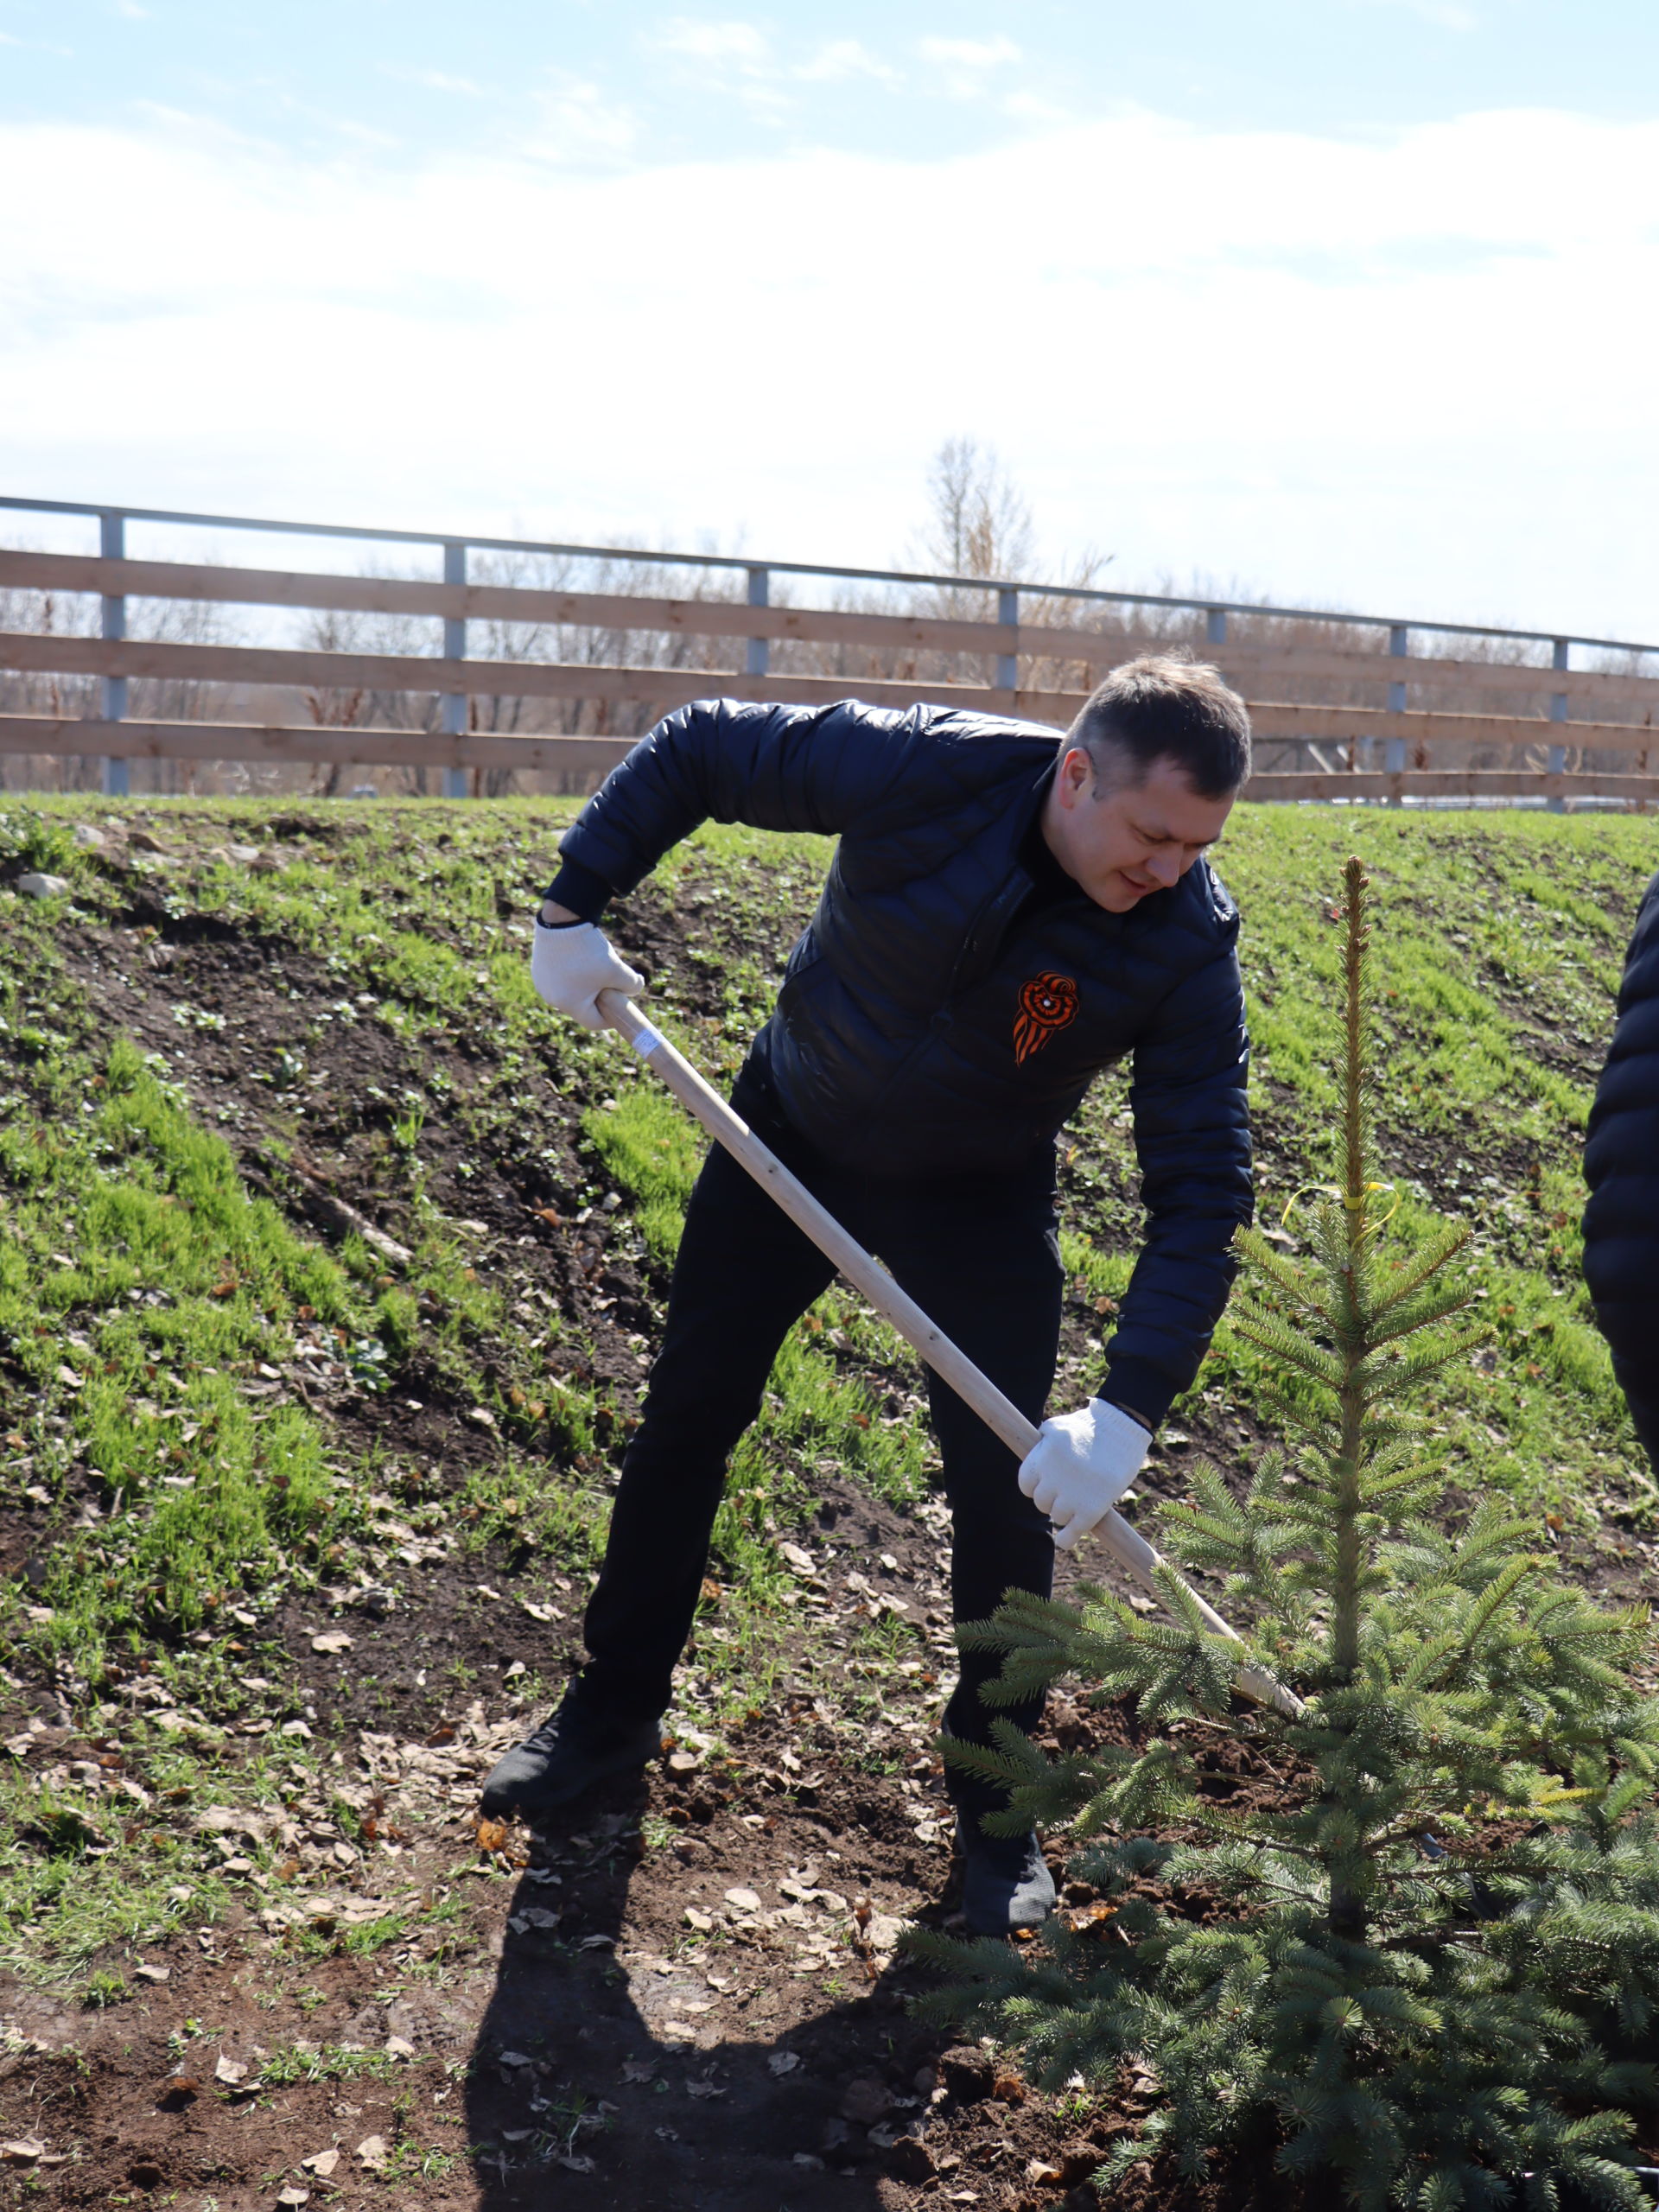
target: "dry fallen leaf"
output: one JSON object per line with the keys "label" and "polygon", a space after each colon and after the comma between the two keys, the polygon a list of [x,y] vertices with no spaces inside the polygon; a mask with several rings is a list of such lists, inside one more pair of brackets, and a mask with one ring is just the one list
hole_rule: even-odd
{"label": "dry fallen leaf", "polygon": [[44,2156],[46,2145],[41,2140],[30,2137],[0,2143],[0,2156],[9,2162],[17,2164],[34,2164]]}
{"label": "dry fallen leaf", "polygon": [[309,2202],[310,2190],[296,2186],[289,2186],[280,2191],[276,2200],[278,2205],[288,2207],[299,2207]]}
{"label": "dry fallen leaf", "polygon": [[775,2076],[780,2077],[788,2074],[798,2067],[801,2063],[798,2055],[791,2051],[779,2050],[770,2054],[767,2060],[768,2069]]}
{"label": "dry fallen leaf", "polygon": [[760,1911],[762,1900],[755,1891],[747,1887],[732,1887],[723,1892],[724,1901],[738,1910],[750,1913]]}
{"label": "dry fallen leaf", "polygon": [[339,2163],[340,2153],[338,2146],[333,2146],[302,2158],[300,2163],[306,2169],[323,2178],[332,2175]]}
{"label": "dry fallen leaf", "polygon": [[238,2063],[221,2053],[215,2064],[214,2077],[218,2082],[231,2086],[238,2085],[245,2080],[248,2070],[246,2065]]}
{"label": "dry fallen leaf", "polygon": [[392,2035],[388,2037],[385,2046],[386,2055],[394,2059],[410,2059],[415,2056],[415,2048],[411,2042],[401,2037]]}
{"label": "dry fallen leaf", "polygon": [[388,2149],[385,2138],[377,2133],[367,2136],[358,2145],[355,2155],[358,2160],[367,2171],[378,2171],[385,2165],[388,2156]]}
{"label": "dry fallen leaf", "polygon": [[144,1962],[134,1969],[136,1977],[145,1981],[158,1985],[166,1983],[170,1978],[170,1967]]}
{"label": "dry fallen leaf", "polygon": [[507,1825],[503,1821],[488,1819],[480,1819],[475,1824],[475,1836],[480,1849],[487,1853],[499,1852],[506,1843],[508,1833]]}
{"label": "dry fallen leaf", "polygon": [[311,1640],[311,1649],[315,1653],[326,1655],[338,1654],[351,1649],[353,1644],[353,1637],[342,1630],[331,1630],[315,1635]]}

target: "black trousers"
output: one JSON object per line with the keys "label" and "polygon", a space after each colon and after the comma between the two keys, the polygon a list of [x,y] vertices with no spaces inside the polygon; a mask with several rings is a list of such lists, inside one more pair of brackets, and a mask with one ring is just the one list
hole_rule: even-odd
{"label": "black trousers", "polygon": [[[788,1332],[834,1277],[830,1263],[747,1173],[716,1146],[706,1160],[690,1203],[674,1273],[662,1350],[652,1369],[641,1421],[624,1459],[601,1574],[586,1615],[584,1691],[630,1712],[655,1714],[669,1704],[672,1669],[690,1630],[730,1452],[757,1414],[773,1360]],[[958,1345],[1033,1422],[1042,1420],[1057,1358],[1062,1283],[1055,1218],[1052,1154],[1018,1173],[915,1181],[852,1174],[825,1163],[778,1119],[769,1096],[746,1071],[733,1096],[738,1111]],[[1047,1521],[1018,1489],[1016,1459],[953,1392],[928,1371],[930,1408],[953,1520],[952,1600],[957,1620],[987,1618],[1010,1588],[1049,1594],[1054,1550]],[[977,1691],[1001,1667],[995,1656],[965,1653],[944,1724],[957,1737],[987,1743],[990,1715]],[[971,1814],[998,1805],[1002,1794],[947,1769],[951,1797]],[[1005,1710],[1027,1732],[1040,1719],[1041,1700]]]}

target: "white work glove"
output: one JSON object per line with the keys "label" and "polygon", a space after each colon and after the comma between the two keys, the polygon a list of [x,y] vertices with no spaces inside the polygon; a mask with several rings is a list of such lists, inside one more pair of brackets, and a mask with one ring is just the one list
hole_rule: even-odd
{"label": "white work glove", "polygon": [[1044,1421],[1037,1442],[1019,1468],[1019,1487],[1052,1521],[1056,1548],[1069,1549],[1095,1528],[1130,1485],[1147,1457],[1152,1437],[1137,1420],[1109,1402],[1092,1398],[1084,1409]]}
{"label": "white work glove", "polygon": [[588,922],[551,927],[537,921],[531,961],[533,986],[544,1002],[595,1032],[607,1026],[596,1003],[601,990],[613,989],[630,998],[645,989],[644,977],[621,960],[595,923]]}

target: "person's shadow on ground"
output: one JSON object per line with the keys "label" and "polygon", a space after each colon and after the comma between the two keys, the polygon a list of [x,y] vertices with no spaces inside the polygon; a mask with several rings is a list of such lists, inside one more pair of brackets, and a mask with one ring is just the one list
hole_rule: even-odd
{"label": "person's shadow on ground", "polygon": [[930,2113],[931,2063],[950,2037],[910,2018],[906,2000],[923,1978],[907,1961],[865,1962],[817,1980],[797,2025],[782,2032],[759,2020],[745,2033],[746,2012],[757,1997],[793,1986],[790,1961],[736,1945],[683,1946],[686,1888],[652,1853],[652,1924],[682,1923],[652,1948],[622,1933],[641,1853],[638,1827],[650,1793],[644,1778],[598,1792],[538,1836],[512,1903],[496,1987],[481,2022],[467,2078],[467,2120],[482,2212],[877,2212],[879,2174],[923,2180],[930,2167],[916,2136]]}

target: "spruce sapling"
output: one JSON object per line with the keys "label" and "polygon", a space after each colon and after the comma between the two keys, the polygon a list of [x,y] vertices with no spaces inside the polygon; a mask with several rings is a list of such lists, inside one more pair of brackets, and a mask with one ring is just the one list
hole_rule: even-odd
{"label": "spruce sapling", "polygon": [[[911,1941],[950,1978],[921,2008],[1020,2050],[1043,2084],[1110,2083],[1125,2061],[1151,2070],[1160,2088],[1154,2110],[1101,2171],[1100,2183],[1159,2151],[1194,2179],[1222,2152],[1257,2179],[1276,2168],[1287,2200],[1358,2209],[1645,2204],[1633,2166],[1636,2114],[1653,2112],[1659,1980],[1659,1845],[1650,1806],[1659,1753],[1659,1708],[1628,1681],[1649,1643],[1645,1611],[1604,1612],[1559,1582],[1528,1543],[1529,1526],[1496,1498],[1452,1516],[1442,1464],[1407,1401],[1483,1333],[1452,1323],[1472,1294],[1452,1264],[1467,1232],[1450,1226],[1397,1252],[1386,1233],[1396,1200],[1375,1164],[1367,880],[1357,859],[1346,865],[1338,1186],[1306,1214],[1301,1264],[1250,1231],[1238,1237],[1252,1280],[1231,1325],[1268,1356],[1288,1451],[1263,1457],[1242,1500],[1202,1468],[1191,1500],[1163,1510],[1162,1542],[1173,1563],[1218,1574],[1254,1656],[1306,1699],[1300,1718],[1234,1703],[1237,1649],[1205,1633],[1167,1577],[1168,1621],[1145,1620],[1102,1588],[1085,1585],[1077,1606],[1016,1596],[963,1640],[1005,1655],[989,1701],[1011,1704],[1063,1675],[1134,1707],[1141,1743],[1049,1760],[1001,1718],[991,1751],[941,1739],[955,1763],[1013,1790],[1005,1828],[1065,1822],[1079,1847],[1068,1870],[1101,1900],[1077,1916],[1058,1913],[1029,1949],[918,1933]],[[1205,1796],[1197,1752],[1233,1739],[1255,1783],[1236,1807]]]}

